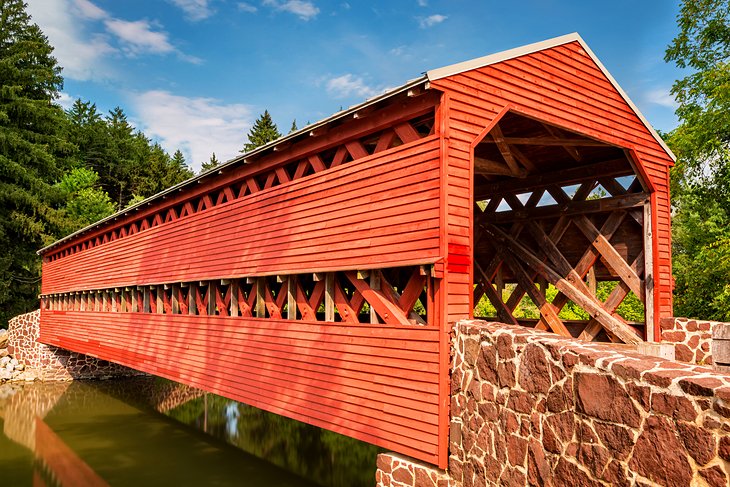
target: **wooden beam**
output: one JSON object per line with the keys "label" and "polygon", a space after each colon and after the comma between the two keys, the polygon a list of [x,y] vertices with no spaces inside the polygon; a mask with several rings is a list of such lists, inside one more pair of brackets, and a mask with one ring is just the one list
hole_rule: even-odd
{"label": "wooden beam", "polygon": [[325,276],[325,295],[324,299],[325,317],[325,321],[330,322],[335,322],[335,272],[328,272]]}
{"label": "wooden beam", "polygon": [[[265,277],[257,277],[255,287],[256,300],[255,309],[255,316],[258,318],[266,318],[266,304],[265,300],[266,288]],[[253,288],[251,292],[254,292]]]}
{"label": "wooden beam", "polygon": [[[369,284],[371,289],[376,290],[380,290],[381,286],[380,279],[380,273],[376,270],[370,271]],[[368,303],[370,312],[370,324],[379,324],[380,322],[376,312],[372,305]]]}
{"label": "wooden beam", "polygon": [[[510,145],[552,146],[583,147],[614,147],[614,146],[597,140],[587,139],[544,137],[504,137],[501,142]],[[488,139],[483,141],[489,143],[491,143]],[[495,139],[494,143],[500,144]]]}
{"label": "wooden beam", "polygon": [[[577,162],[581,162],[582,158],[578,151],[575,147],[569,146],[561,146],[569,156]],[[560,130],[548,124],[542,123],[542,125],[546,130],[551,137],[558,139],[563,137]]]}
{"label": "wooden beam", "polygon": [[490,133],[493,140],[507,164],[512,174],[516,177],[519,173],[519,167],[511,152],[509,147],[499,125],[500,124],[495,124]]}
{"label": "wooden beam", "polygon": [[574,223],[588,239],[599,252],[606,262],[622,281],[626,282],[629,287],[640,299],[643,303],[645,300],[645,293],[644,284],[641,279],[631,268],[605,236],[601,234],[598,230],[586,216],[582,215],[574,218]]}
{"label": "wooden beam", "polygon": [[484,280],[483,288],[486,295],[489,300],[495,308],[499,319],[508,324],[518,325],[519,324],[505,304],[501,297],[493,287],[486,272],[482,268],[476,261],[474,263],[475,269],[482,277]]}
{"label": "wooden beam", "polygon": [[555,184],[559,184],[564,186],[576,184],[588,180],[594,180],[597,176],[606,177],[618,177],[634,174],[628,160],[623,157],[591,164],[571,167],[547,173],[533,175],[521,180],[510,180],[480,185],[477,189],[476,200],[498,197],[507,194],[526,192],[538,189],[543,189]]}
{"label": "wooden beam", "polygon": [[239,302],[239,287],[240,285],[238,280],[234,279],[230,281],[229,288],[230,295],[229,314],[232,317],[238,317],[240,313]]}
{"label": "wooden beam", "polygon": [[287,319],[292,320],[297,320],[297,300],[296,296],[297,284],[297,275],[288,275],[287,298]]}
{"label": "wooden beam", "polygon": [[626,343],[633,344],[642,341],[631,327],[605,310],[600,302],[593,297],[587,296],[558,273],[547,265],[531,251],[505,233],[495,225],[486,225],[484,230],[503,245],[497,249],[512,253],[544,277],[560,291],[585,310],[606,328]]}
{"label": "wooden beam", "polygon": [[476,173],[483,174],[515,177],[526,177],[527,173],[524,169],[518,168],[516,174],[505,164],[495,161],[475,156],[474,159],[474,169]]}
{"label": "wooden beam", "polygon": [[351,271],[346,271],[345,275],[378,314],[386,324],[407,326],[411,325],[410,321],[396,303],[391,302],[380,290],[373,289],[363,281],[358,279],[355,272]]}
{"label": "wooden beam", "polygon": [[612,197],[595,200],[575,201],[562,205],[552,205],[528,209],[523,209],[493,213],[488,216],[488,220],[493,223],[500,224],[521,221],[554,218],[562,216],[573,216],[627,209],[642,207],[647,200],[648,195],[644,193],[638,193],[617,197]]}
{"label": "wooden beam", "polygon": [[643,211],[643,232],[644,254],[644,294],[645,320],[646,340],[651,342],[656,341],[654,325],[655,319],[654,286],[654,262],[653,243],[654,237],[652,225],[652,208],[651,202],[647,201],[644,206]]}

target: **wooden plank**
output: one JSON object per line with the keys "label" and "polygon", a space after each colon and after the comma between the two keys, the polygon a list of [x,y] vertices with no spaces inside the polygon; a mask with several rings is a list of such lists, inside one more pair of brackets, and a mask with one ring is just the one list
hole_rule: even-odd
{"label": "wooden plank", "polygon": [[325,317],[325,321],[331,322],[335,322],[335,273],[330,272],[325,275],[325,295],[324,299]]}
{"label": "wooden plank", "polygon": [[611,315],[602,307],[601,303],[584,294],[577,288],[545,264],[529,250],[493,225],[487,225],[484,230],[501,242],[507,250],[523,260],[536,271],[544,277],[560,291],[585,310],[606,328],[626,343],[633,344],[642,341],[627,324]]}
{"label": "wooden plank", "polygon": [[651,342],[657,341],[655,334],[655,324],[657,313],[655,306],[655,285],[654,262],[654,243],[655,237],[652,224],[653,219],[651,203],[647,202],[644,206],[643,211],[643,223],[642,228],[643,232],[644,243],[643,247],[645,260],[644,265],[644,297],[646,341]]}
{"label": "wooden plank", "polygon": [[[519,167],[512,154],[504,136],[498,124],[495,124],[490,133],[494,143],[496,144],[510,171],[514,176],[518,176],[519,172]],[[489,142],[489,138],[485,138],[482,142]]]}
{"label": "wooden plank", "polygon": [[255,306],[255,316],[258,318],[266,318],[266,277],[260,277],[255,279],[254,287],[251,292],[254,293],[254,288],[256,297]]}
{"label": "wooden plank", "polygon": [[356,272],[348,271],[343,273],[362,295],[385,323],[399,325],[410,325],[408,319],[399,307],[385,296],[382,291],[371,288],[368,284],[361,280],[357,279]]}
{"label": "wooden plank", "polygon": [[[380,277],[380,273],[374,270],[370,272],[369,283],[370,288],[374,290],[378,290],[381,288]],[[373,306],[369,305],[370,311],[369,310],[371,324],[376,324],[380,323],[378,316]],[[366,298],[363,296],[364,300]],[[356,278],[360,279],[359,277]]]}
{"label": "wooden plank", "polygon": [[475,261],[474,265],[476,269],[485,281],[483,287],[485,294],[495,308],[499,319],[508,324],[518,325],[518,323],[512,314],[510,309],[506,308],[504,301],[502,300],[501,293],[499,293],[493,288],[491,283],[487,274],[477,262]]}
{"label": "wooden plank", "polygon": [[287,297],[287,319],[292,320],[297,320],[297,297],[296,295],[298,286],[297,283],[297,276],[295,275],[288,276]]}
{"label": "wooden plank", "polygon": [[601,234],[587,217],[583,215],[575,217],[573,221],[598,251],[612,269],[629,287],[640,299],[643,303],[645,300],[645,294],[644,283],[625,261],[605,236]]}

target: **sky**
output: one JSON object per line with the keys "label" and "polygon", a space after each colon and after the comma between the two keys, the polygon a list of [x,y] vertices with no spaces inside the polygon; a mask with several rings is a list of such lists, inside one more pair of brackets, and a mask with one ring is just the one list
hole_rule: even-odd
{"label": "sky", "polygon": [[27,0],[30,15],[49,38],[66,80],[59,102],[66,108],[77,98],[94,102],[103,113],[120,105],[131,122],[171,153],[180,148],[196,172],[214,151],[220,161],[237,156],[255,119],[267,108],[283,133],[288,132],[294,119],[300,128],[419,76],[425,71],[573,32],[579,33],[654,127],[667,132],[676,126],[675,105],[670,90],[674,80],[686,74],[663,60],[665,49],[677,32],[678,0],[614,0],[610,2],[590,0],[479,0],[393,0],[387,1],[255,0]]}

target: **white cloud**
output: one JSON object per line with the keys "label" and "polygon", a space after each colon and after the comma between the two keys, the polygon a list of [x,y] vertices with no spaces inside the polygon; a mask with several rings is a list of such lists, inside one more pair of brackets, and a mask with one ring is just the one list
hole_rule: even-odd
{"label": "white cloud", "polygon": [[83,18],[95,20],[99,20],[108,17],[108,13],[88,0],[74,0],[74,5],[79,13]]}
{"label": "white cloud", "polygon": [[149,22],[145,20],[133,21],[128,21],[117,19],[110,19],[105,21],[105,25],[109,32],[115,35],[123,43],[125,51],[131,54],[137,54],[145,52],[156,53],[169,53],[176,50],[169,42],[167,33],[163,31],[154,31]]}
{"label": "white cloud", "polygon": [[424,18],[419,18],[419,24],[421,28],[428,28],[441,23],[447,19],[448,17],[444,15],[439,14],[435,14]]}
{"label": "white cloud", "polygon": [[659,88],[648,91],[644,95],[644,97],[648,103],[662,106],[672,108],[676,108],[678,105],[672,94],[670,93],[669,89],[663,88]]}
{"label": "white cloud", "polygon": [[362,98],[369,98],[383,91],[368,86],[361,77],[349,73],[341,76],[329,79],[325,84],[327,92],[332,96],[336,98],[345,98],[355,96]]}
{"label": "white cloud", "polygon": [[428,5],[428,1],[426,0],[417,0],[418,5],[421,7],[427,7]]}
{"label": "white cloud", "polygon": [[244,2],[240,2],[236,5],[240,11],[250,13],[254,13],[258,11],[257,7],[251,4]]}
{"label": "white cloud", "polygon": [[211,16],[214,12],[209,4],[209,0],[171,0],[173,4],[182,9],[189,20],[196,21],[202,20]]}
{"label": "white cloud", "polygon": [[254,122],[251,108],[243,104],[225,104],[215,98],[187,97],[173,94],[166,91],[148,91],[134,96],[132,101],[139,123],[146,134],[157,139],[170,154],[178,148],[183,151],[189,164],[198,172],[203,161],[207,161],[214,151],[219,159],[224,161],[238,155],[245,142],[245,136]]}
{"label": "white cloud", "polygon": [[262,4],[274,8],[275,10],[287,12],[296,15],[301,19],[307,21],[317,16],[320,11],[312,2],[304,0],[288,0],[284,1],[278,0],[264,0]]}
{"label": "white cloud", "polygon": [[70,109],[73,105],[76,99],[67,93],[63,92],[59,92],[59,95],[56,101],[64,110]]}

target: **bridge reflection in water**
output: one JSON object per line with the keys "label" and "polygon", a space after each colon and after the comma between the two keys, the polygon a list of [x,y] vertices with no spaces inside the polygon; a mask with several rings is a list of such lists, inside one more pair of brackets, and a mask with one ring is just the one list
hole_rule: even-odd
{"label": "bridge reflection in water", "polygon": [[144,378],[94,383],[32,384],[23,386],[0,386],[0,467],[4,485],[64,486],[147,485],[197,485],[306,486],[373,485],[376,447],[169,381]]}

